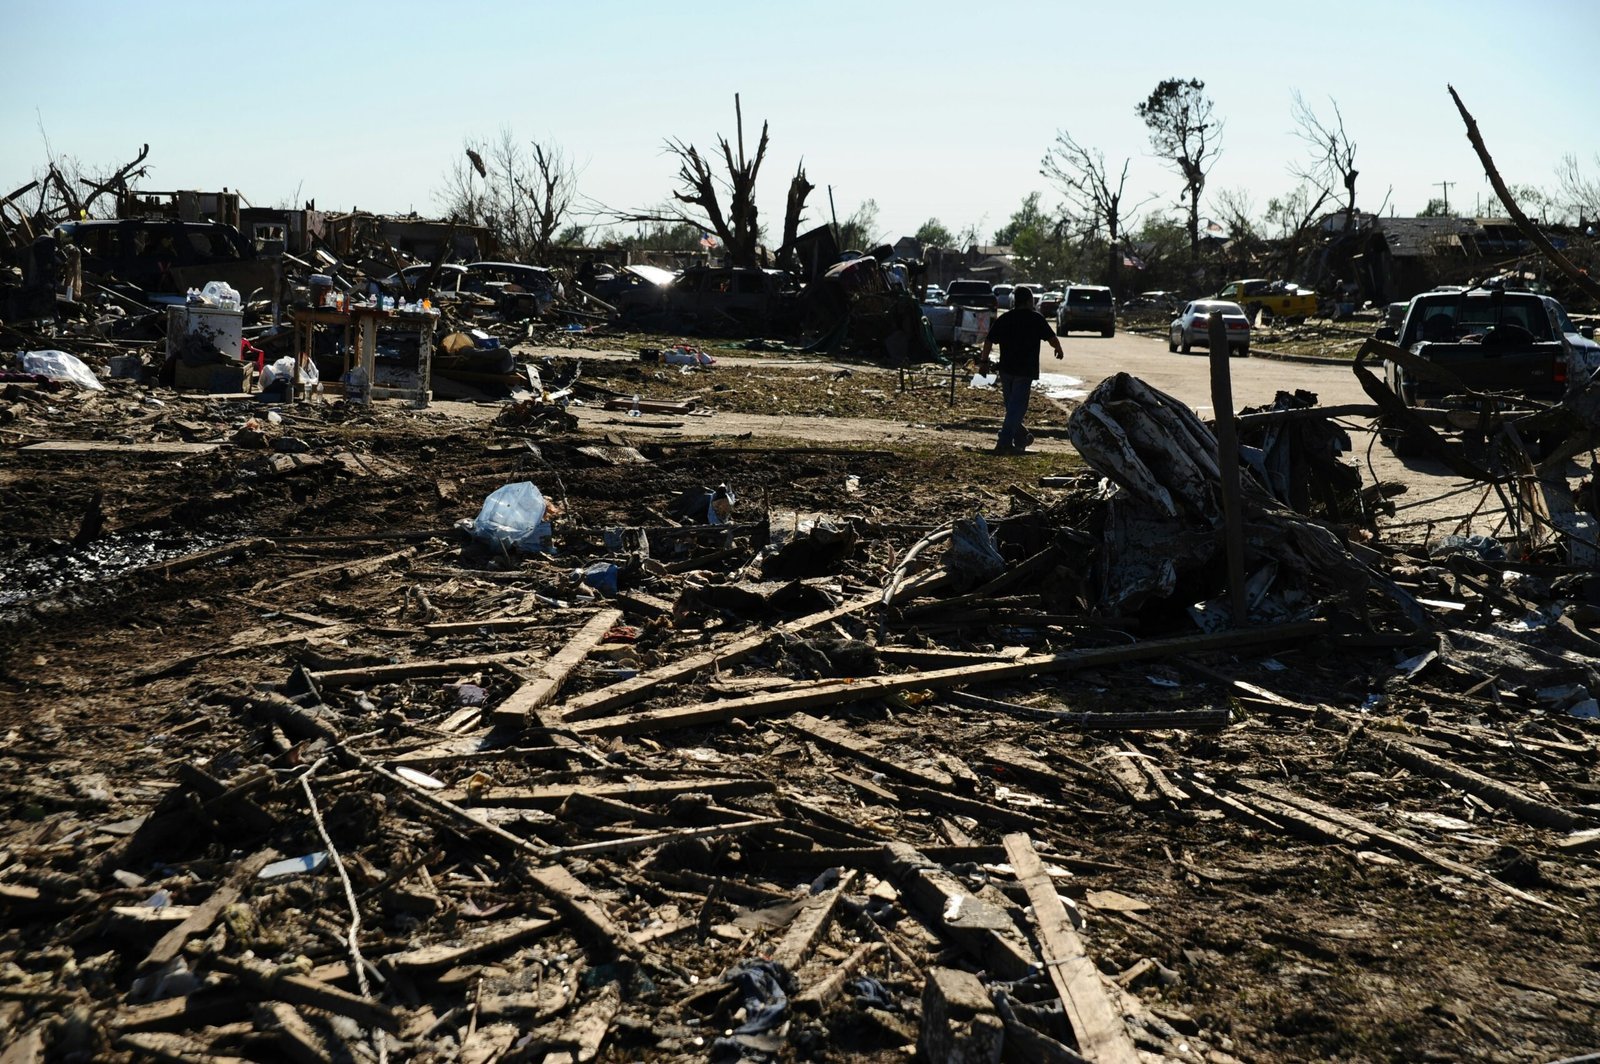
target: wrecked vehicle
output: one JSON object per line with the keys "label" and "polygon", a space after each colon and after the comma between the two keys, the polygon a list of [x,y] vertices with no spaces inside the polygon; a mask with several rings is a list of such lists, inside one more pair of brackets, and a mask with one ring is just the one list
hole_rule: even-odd
{"label": "wrecked vehicle", "polygon": [[61,239],[79,248],[85,273],[98,276],[109,289],[143,302],[181,302],[188,288],[223,280],[245,293],[272,283],[273,267],[268,261],[258,260],[254,249],[234,227],[218,222],[159,219],[119,219],[70,221],[56,228]]}
{"label": "wrecked vehicle", "polygon": [[666,309],[687,328],[703,331],[743,333],[766,330],[784,331],[796,324],[800,287],[787,272],[736,267],[694,267],[681,273],[666,290]]}
{"label": "wrecked vehicle", "polygon": [[501,313],[523,316],[543,314],[552,304],[564,296],[564,289],[554,272],[547,268],[508,262],[474,262],[467,264],[461,284],[464,289],[494,299]]}
{"label": "wrecked vehicle", "polygon": [[677,275],[674,271],[644,264],[630,265],[617,269],[604,264],[588,263],[577,272],[575,283],[580,291],[605,304],[625,320],[644,314],[663,311],[668,290]]}
{"label": "wrecked vehicle", "polygon": [[1263,311],[1274,317],[1284,317],[1292,322],[1316,315],[1320,303],[1315,292],[1285,281],[1272,281],[1257,278],[1232,281],[1223,287],[1214,298],[1239,303],[1252,321]]}

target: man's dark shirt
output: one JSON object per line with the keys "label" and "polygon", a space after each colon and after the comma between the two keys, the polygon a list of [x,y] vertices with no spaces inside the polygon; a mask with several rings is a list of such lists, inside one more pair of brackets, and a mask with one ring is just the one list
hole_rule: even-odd
{"label": "man's dark shirt", "polygon": [[1000,349],[999,372],[1006,375],[1038,379],[1040,371],[1040,345],[1052,339],[1055,334],[1042,314],[1035,309],[1011,309],[993,321],[987,337]]}

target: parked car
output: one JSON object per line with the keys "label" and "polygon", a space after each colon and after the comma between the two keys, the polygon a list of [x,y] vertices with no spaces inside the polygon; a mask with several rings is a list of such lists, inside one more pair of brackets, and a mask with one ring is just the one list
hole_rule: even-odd
{"label": "parked car", "polygon": [[1033,292],[1035,310],[1039,308],[1039,304],[1042,297],[1046,292],[1048,286],[1038,283],[1024,283],[1016,285],[1019,288],[1025,288]]}
{"label": "parked car", "polygon": [[1250,323],[1242,308],[1236,303],[1214,300],[1201,300],[1187,303],[1172,322],[1169,331],[1169,351],[1179,351],[1188,354],[1193,346],[1209,347],[1209,318],[1214,311],[1221,311],[1227,331],[1229,354],[1237,356],[1248,355],[1250,336]]}
{"label": "parked car", "polygon": [[1011,309],[1013,305],[1013,294],[1015,286],[1008,284],[995,284],[993,288],[997,309]]}
{"label": "parked car", "polygon": [[997,302],[993,284],[986,281],[966,279],[952,281],[947,291],[947,298],[950,305],[992,310],[997,308]]}
{"label": "parked car", "polygon": [[922,302],[927,305],[938,306],[943,306],[947,304],[947,297],[944,289],[940,285],[929,284],[924,287]]}
{"label": "parked car", "polygon": [[1048,319],[1053,320],[1058,314],[1064,294],[1065,286],[1061,288],[1047,290],[1036,294],[1035,301],[1036,309]]}
{"label": "parked car", "polygon": [[1073,331],[1099,331],[1102,337],[1112,337],[1115,332],[1115,302],[1109,287],[1088,285],[1070,285],[1064,291],[1056,314],[1057,332],[1063,334]]}

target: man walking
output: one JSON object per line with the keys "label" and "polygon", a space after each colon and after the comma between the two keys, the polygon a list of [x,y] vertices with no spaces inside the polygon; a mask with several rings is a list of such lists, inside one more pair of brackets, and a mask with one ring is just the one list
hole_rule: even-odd
{"label": "man walking", "polygon": [[1023,425],[1029,401],[1032,385],[1040,376],[1040,344],[1048,341],[1059,361],[1065,356],[1059,340],[1044,317],[1033,306],[1033,292],[1019,285],[1013,292],[1013,307],[993,322],[983,344],[981,360],[985,368],[990,360],[992,346],[998,342],[1000,349],[998,378],[1005,409],[1004,419],[995,448],[995,454],[1023,454],[1033,437]]}

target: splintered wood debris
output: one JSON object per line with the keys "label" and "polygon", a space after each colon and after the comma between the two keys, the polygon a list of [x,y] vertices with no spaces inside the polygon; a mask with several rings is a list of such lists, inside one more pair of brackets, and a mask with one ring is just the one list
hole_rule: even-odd
{"label": "splintered wood debris", "polygon": [[[1160,413],[1159,396],[1125,382],[1087,426],[1119,494],[1086,475],[996,498],[948,491],[943,460],[646,445],[647,476],[554,434],[533,453],[496,451],[413,412],[296,413],[294,430],[316,451],[362,457],[282,472],[231,446],[142,472],[123,525],[208,528],[205,542],[160,543],[94,584],[38,586],[6,599],[6,838],[0,844],[0,1014],[11,1060],[889,1060],[1214,1061],[1399,1056],[1512,1059],[1576,1052],[1593,1032],[1600,986],[1593,968],[1600,816],[1590,573],[1538,559],[1498,559],[1484,542],[1404,544],[1350,535],[1255,483],[1248,498],[1255,595],[1246,627],[1189,608],[1221,594],[1213,536],[1215,468],[1178,456],[1204,426]],[[491,489],[524,478],[551,486],[558,555],[517,557],[450,532]],[[774,537],[769,513],[816,510],[849,475],[917,483],[920,502],[876,500]],[[721,528],[666,520],[667,496],[702,484],[708,465],[750,500]],[[90,472],[63,470],[52,493],[7,480],[22,512],[82,514]],[[215,403],[189,413],[225,431],[233,415]],[[128,639],[85,627],[94,617],[126,620]],[[10,453],[8,471],[47,456]]]}

